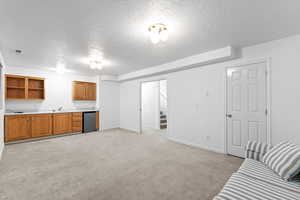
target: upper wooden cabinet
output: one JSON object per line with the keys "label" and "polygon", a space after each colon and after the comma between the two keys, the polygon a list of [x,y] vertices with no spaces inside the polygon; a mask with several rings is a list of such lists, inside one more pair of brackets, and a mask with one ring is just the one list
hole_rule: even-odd
{"label": "upper wooden cabinet", "polygon": [[86,99],[89,100],[96,100],[96,84],[94,83],[88,83],[86,86]]}
{"label": "upper wooden cabinet", "polygon": [[6,87],[5,92],[6,96],[6,100],[44,100],[45,98],[44,80],[43,78],[12,75],[6,74]]}
{"label": "upper wooden cabinet", "polygon": [[77,81],[73,81],[73,100],[86,100],[95,101],[96,99],[96,83],[88,82]]}
{"label": "upper wooden cabinet", "polygon": [[27,99],[37,100],[41,100],[45,99],[44,78],[27,77],[28,85],[28,92]]}
{"label": "upper wooden cabinet", "polygon": [[86,84],[81,82],[73,82],[73,100],[85,100],[85,96]]}
{"label": "upper wooden cabinet", "polygon": [[24,76],[8,75],[6,75],[6,89],[5,93],[6,95],[6,99],[25,99],[26,97],[26,91],[25,87],[26,85],[26,80]]}

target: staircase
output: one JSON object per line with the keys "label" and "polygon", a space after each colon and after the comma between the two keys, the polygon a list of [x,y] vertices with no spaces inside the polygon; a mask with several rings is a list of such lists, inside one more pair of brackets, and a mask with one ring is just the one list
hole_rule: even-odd
{"label": "staircase", "polygon": [[166,129],[167,127],[167,84],[166,80],[161,80],[160,83],[159,91],[160,93],[160,129]]}
{"label": "staircase", "polygon": [[160,111],[160,129],[166,129],[167,127],[167,115],[162,111]]}

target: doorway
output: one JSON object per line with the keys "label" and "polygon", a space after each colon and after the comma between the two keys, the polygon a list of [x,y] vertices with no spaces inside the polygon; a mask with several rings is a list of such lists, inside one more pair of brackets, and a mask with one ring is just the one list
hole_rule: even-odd
{"label": "doorway", "polygon": [[249,140],[253,140],[266,143],[271,141],[270,140],[268,124],[269,119],[268,89],[267,62],[262,62],[250,63],[235,67],[226,68],[226,127],[227,149],[227,153],[239,157],[244,157],[245,148]]}
{"label": "doorway", "polygon": [[167,130],[168,123],[167,116],[167,80],[159,80],[157,81],[153,81],[145,82],[141,83],[141,132],[143,133],[156,134],[160,134],[165,135]]}

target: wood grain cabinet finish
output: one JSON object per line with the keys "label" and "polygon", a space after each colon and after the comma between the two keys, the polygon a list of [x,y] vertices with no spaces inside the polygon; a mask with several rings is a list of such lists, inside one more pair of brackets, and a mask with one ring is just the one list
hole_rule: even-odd
{"label": "wood grain cabinet finish", "polygon": [[88,83],[86,86],[86,100],[96,100],[96,84],[94,83]]}
{"label": "wood grain cabinet finish", "polygon": [[82,118],[83,120],[82,116],[82,112],[75,112],[73,113],[72,114],[72,131],[75,132],[82,132],[82,121],[83,123]]}
{"label": "wood grain cabinet finish", "polygon": [[73,84],[73,100],[85,100],[86,87],[85,83],[81,82],[74,81]]}
{"label": "wood grain cabinet finish", "polygon": [[96,83],[88,82],[77,81],[73,81],[73,100],[84,100],[95,101],[96,99]]}
{"label": "wood grain cabinet finish", "polygon": [[31,125],[30,118],[28,115],[14,115],[12,116],[5,116],[5,142],[13,141],[31,138],[30,123]]}
{"label": "wood grain cabinet finish", "polygon": [[52,114],[36,114],[30,116],[31,120],[31,134],[33,138],[37,137],[50,136],[52,135]]}
{"label": "wood grain cabinet finish", "polygon": [[99,129],[100,127],[100,114],[97,110],[96,115],[96,129]]}
{"label": "wood grain cabinet finish", "polygon": [[44,78],[34,77],[23,76],[7,74],[5,76],[6,87],[5,85],[5,96],[6,100],[44,100],[45,98]]}
{"label": "wood grain cabinet finish", "polygon": [[72,113],[56,113],[58,114],[53,114],[53,133],[54,135],[68,133],[72,132]]}
{"label": "wood grain cabinet finish", "polygon": [[[75,112],[71,113],[61,113],[49,114],[13,115],[5,116],[5,142],[17,141],[19,140],[49,136],[74,132],[82,132],[83,125],[83,116],[82,112]],[[100,125],[100,119],[99,112],[96,112],[96,128],[99,129]]]}

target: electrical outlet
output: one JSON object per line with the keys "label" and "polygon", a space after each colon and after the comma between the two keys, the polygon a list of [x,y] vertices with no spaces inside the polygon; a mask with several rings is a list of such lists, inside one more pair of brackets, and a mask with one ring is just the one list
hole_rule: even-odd
{"label": "electrical outlet", "polygon": [[208,97],[210,95],[208,89],[205,93],[205,96]]}

